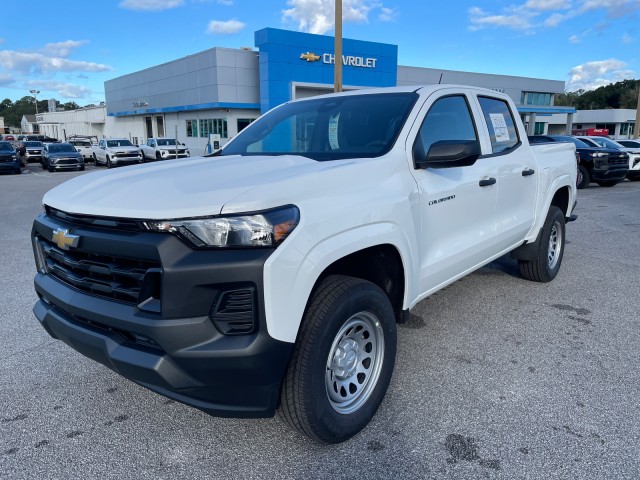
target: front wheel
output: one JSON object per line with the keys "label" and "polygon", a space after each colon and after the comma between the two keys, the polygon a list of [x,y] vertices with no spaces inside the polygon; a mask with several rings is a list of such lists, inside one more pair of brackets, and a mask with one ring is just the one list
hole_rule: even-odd
{"label": "front wheel", "polygon": [[110,158],[107,155],[106,160],[106,165],[108,169],[111,169],[113,166]]}
{"label": "front wheel", "polygon": [[578,165],[577,174],[577,188],[582,189],[586,187],[590,182],[590,175],[588,169],[582,165]]}
{"label": "front wheel", "polygon": [[608,180],[610,181],[599,181],[597,182],[599,186],[604,187],[612,187],[616,185],[617,185],[618,181],[614,181]]}
{"label": "front wheel", "polygon": [[548,282],[554,279],[558,272],[562,261],[564,251],[565,239],[565,218],[561,209],[553,205],[549,210],[543,226],[540,233],[540,242],[533,258],[529,260],[519,260],[518,263],[520,274],[526,279],[539,282]]}
{"label": "front wheel", "polygon": [[391,378],[395,360],[397,337],[394,312],[388,297],[379,287],[365,280],[343,276],[330,276],[323,280],[315,291],[304,315],[299,335],[282,387],[280,415],[292,428],[322,443],[339,443],[357,434],[368,424],[383,400]]}

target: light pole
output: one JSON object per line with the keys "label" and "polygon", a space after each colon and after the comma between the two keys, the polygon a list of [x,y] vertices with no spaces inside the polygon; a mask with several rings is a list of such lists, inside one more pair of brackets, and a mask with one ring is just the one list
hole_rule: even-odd
{"label": "light pole", "polygon": [[39,90],[34,89],[30,90],[30,92],[34,97],[35,101],[36,112],[36,115],[38,115],[37,97],[37,93],[38,95],[40,92]]}

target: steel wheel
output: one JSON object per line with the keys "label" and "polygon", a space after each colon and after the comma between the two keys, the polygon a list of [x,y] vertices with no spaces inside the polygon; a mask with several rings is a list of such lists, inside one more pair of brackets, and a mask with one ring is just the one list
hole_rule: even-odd
{"label": "steel wheel", "polygon": [[550,270],[554,269],[559,260],[563,242],[562,243],[562,238],[563,232],[559,221],[555,221],[552,226],[550,233],[547,258],[548,262],[548,266]]}
{"label": "steel wheel", "polygon": [[331,405],[336,412],[343,414],[349,414],[359,409],[368,399],[377,383],[384,358],[384,332],[377,317],[370,312],[361,312],[354,315],[345,323],[336,336],[331,347],[327,361],[325,380],[326,391]]}

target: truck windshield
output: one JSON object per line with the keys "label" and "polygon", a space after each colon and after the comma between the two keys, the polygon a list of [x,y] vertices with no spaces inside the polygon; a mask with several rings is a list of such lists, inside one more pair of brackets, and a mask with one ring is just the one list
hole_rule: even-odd
{"label": "truck windshield", "polygon": [[50,153],[67,153],[76,152],[75,148],[70,144],[66,143],[68,144],[50,144],[48,148]]}
{"label": "truck windshield", "polygon": [[176,140],[172,139],[158,139],[157,142],[158,146],[171,146],[176,145]]}
{"label": "truck windshield", "polygon": [[403,92],[390,94],[370,94],[335,96],[288,103],[269,112],[246,128],[222,150],[221,155],[283,155],[287,154],[300,155],[319,161],[363,157],[375,157],[383,155],[391,149],[418,95],[413,92]]}
{"label": "truck windshield", "polygon": [[123,139],[125,140],[108,140],[107,143],[107,147],[129,147],[133,146],[131,142],[129,140]]}

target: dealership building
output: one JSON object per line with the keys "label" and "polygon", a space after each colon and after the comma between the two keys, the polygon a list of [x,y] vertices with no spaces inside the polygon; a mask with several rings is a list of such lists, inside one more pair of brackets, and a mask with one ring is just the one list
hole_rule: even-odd
{"label": "dealership building", "polygon": [[[101,137],[126,137],[136,144],[145,142],[147,138],[159,136],[175,137],[189,147],[194,155],[203,153],[209,141],[218,141],[222,145],[266,111],[289,100],[333,92],[334,75],[334,37],[270,28],[255,31],[255,48],[246,47],[235,49],[216,47],[163,64],[105,81],[105,105],[88,109],[40,114],[37,119],[42,133],[60,138],[75,134],[94,135]],[[553,106],[554,95],[564,92],[564,81],[456,71],[398,65],[398,45],[347,39],[343,39],[343,90],[363,88],[447,83],[479,86],[505,93],[513,99],[530,134],[547,132],[548,122],[552,115],[563,114],[567,120],[566,131],[570,130],[575,108]]]}

